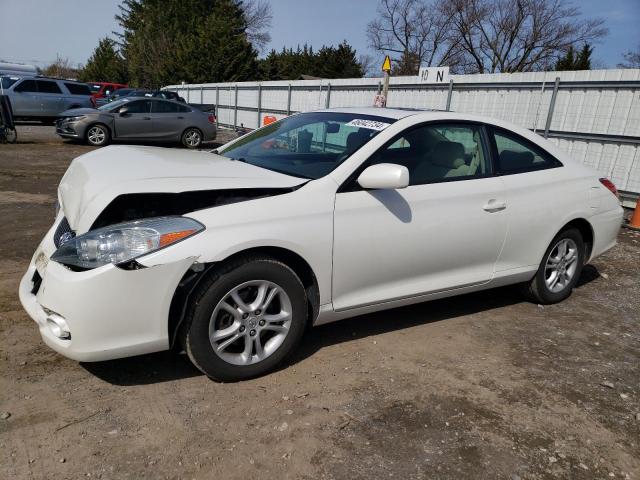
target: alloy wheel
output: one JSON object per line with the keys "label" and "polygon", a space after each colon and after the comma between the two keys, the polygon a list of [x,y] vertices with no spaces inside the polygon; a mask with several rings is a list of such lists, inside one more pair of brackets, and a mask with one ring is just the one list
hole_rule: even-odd
{"label": "alloy wheel", "polygon": [[545,265],[545,283],[550,292],[557,293],[563,291],[570,284],[574,277],[577,269],[579,256],[576,242],[570,238],[563,238],[551,249]]}
{"label": "alloy wheel", "polygon": [[87,137],[90,143],[96,145],[101,145],[105,141],[106,133],[101,127],[95,126],[90,128],[87,134]]}
{"label": "alloy wheel", "polygon": [[185,134],[185,141],[189,147],[196,147],[200,144],[201,140],[201,138],[199,132],[195,130],[191,130]]}
{"label": "alloy wheel", "polygon": [[292,309],[290,297],[278,284],[264,280],[256,280],[243,283],[230,290],[216,305],[209,321],[209,338],[215,354],[228,363],[236,365],[251,365],[262,361],[271,355],[281,346],[288,334],[292,323]]}

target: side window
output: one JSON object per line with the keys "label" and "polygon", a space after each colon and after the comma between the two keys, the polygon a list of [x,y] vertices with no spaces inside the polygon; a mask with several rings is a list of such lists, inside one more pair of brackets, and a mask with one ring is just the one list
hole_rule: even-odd
{"label": "side window", "polygon": [[24,80],[24,81],[18,84],[14,89],[14,91],[19,92],[37,92],[37,88],[35,80]]}
{"label": "side window", "polygon": [[560,162],[543,150],[527,140],[519,136],[503,130],[495,130],[494,131],[494,137],[498,154],[497,163],[498,172],[506,174],[513,173],[519,173],[562,166]]}
{"label": "side window", "polygon": [[188,113],[186,112],[191,112],[192,110],[191,108],[183,105],[178,105],[179,112]]}
{"label": "side window", "polygon": [[59,87],[56,82],[52,81],[40,80],[36,80],[38,91],[41,93],[45,93],[60,94],[62,93]]}
{"label": "side window", "polygon": [[153,113],[176,113],[179,111],[178,107],[179,106],[169,102],[159,101],[153,101]]}
{"label": "side window", "polygon": [[150,113],[151,101],[146,101],[140,100],[142,101],[135,101],[127,104],[127,113]]}
{"label": "side window", "polygon": [[486,176],[490,174],[490,163],[483,137],[481,126],[466,124],[426,124],[411,129],[393,139],[373,156],[372,163],[393,163],[403,165],[409,170],[410,178],[410,185],[416,185],[461,179],[467,179]]}
{"label": "side window", "polygon": [[71,94],[76,95],[87,95],[87,96],[91,94],[91,91],[88,85],[75,83],[65,82],[65,85]]}

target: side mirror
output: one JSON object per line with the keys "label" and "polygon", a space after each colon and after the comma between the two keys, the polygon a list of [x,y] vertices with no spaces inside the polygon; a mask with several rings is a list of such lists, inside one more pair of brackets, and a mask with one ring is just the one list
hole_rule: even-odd
{"label": "side mirror", "polygon": [[360,175],[357,180],[358,184],[363,188],[368,189],[399,189],[406,188],[409,184],[409,173],[407,168],[397,164],[384,163],[373,165],[366,168]]}
{"label": "side mirror", "polygon": [[118,112],[120,116],[125,116],[128,114],[129,110],[128,106],[124,106],[120,108]]}

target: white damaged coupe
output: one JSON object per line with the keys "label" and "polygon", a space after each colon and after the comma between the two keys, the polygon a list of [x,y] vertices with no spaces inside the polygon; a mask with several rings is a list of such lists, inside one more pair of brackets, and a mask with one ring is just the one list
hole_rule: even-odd
{"label": "white damaged coupe", "polygon": [[175,348],[185,350],[195,365],[210,377],[224,381],[252,378],[275,368],[297,347],[306,328],[356,315],[508,284],[521,284],[529,298],[544,305],[568,298],[586,263],[614,246],[623,214],[613,185],[536,134],[505,122],[463,114],[392,109],[359,108],[327,110],[294,115],[235,140],[213,152],[194,152],[152,147],[114,146],[90,152],[73,160],[58,189],[59,210],[55,222],[39,246],[20,285],[20,302],[38,325],[44,343],[63,355],[79,361],[99,361]]}

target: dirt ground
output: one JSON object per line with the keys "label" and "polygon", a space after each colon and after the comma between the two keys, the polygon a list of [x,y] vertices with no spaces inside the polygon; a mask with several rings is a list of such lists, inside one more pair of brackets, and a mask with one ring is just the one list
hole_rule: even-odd
{"label": "dirt ground", "polygon": [[17,297],[18,283],[38,242],[53,220],[56,185],[70,161],[90,147],[63,142],[52,133],[52,126],[19,128],[19,145],[0,145],[0,327],[0,478],[71,479],[82,478],[125,479],[200,479],[225,478],[350,479],[590,479],[621,478],[640,479],[640,234],[622,229],[618,246],[585,269],[578,287],[564,304],[543,307],[523,301],[513,288],[505,288],[364,316],[310,330],[299,353],[282,369],[260,379],[234,384],[213,383],[192,367],[185,356],[163,353],[94,364],[82,364],[63,358],[43,345],[35,325],[22,310]]}

